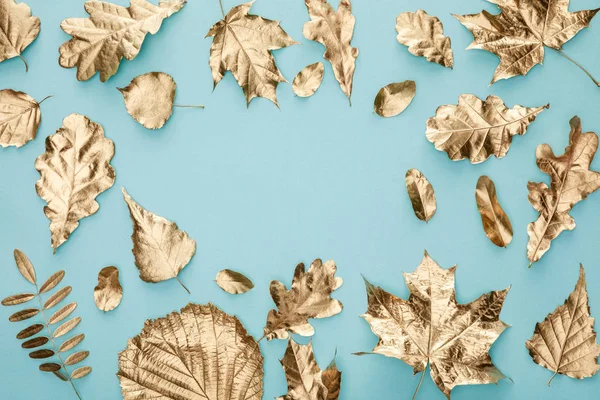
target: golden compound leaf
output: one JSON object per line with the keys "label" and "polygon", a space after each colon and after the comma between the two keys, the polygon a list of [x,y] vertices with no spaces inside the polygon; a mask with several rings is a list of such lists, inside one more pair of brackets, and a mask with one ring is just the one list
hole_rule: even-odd
{"label": "golden compound leaf", "polygon": [[254,286],[251,280],[242,274],[238,272],[227,269],[224,269],[217,274],[216,278],[216,282],[219,287],[226,292],[232,294],[240,294],[245,293],[251,290]]}
{"label": "golden compound leaf", "polygon": [[292,85],[292,89],[295,94],[300,97],[309,97],[313,95],[321,85],[324,74],[324,65],[321,61],[316,63],[310,64],[299,72],[294,79]]}
{"label": "golden compound leaf", "polygon": [[40,18],[32,16],[30,7],[24,3],[18,3],[14,0],[0,0],[0,31],[0,62],[15,57],[20,57],[25,64],[27,71],[28,65],[20,54],[36,39],[40,32]]}
{"label": "golden compound leaf", "polygon": [[113,310],[120,304],[123,296],[123,290],[119,280],[119,272],[117,268],[113,266],[108,266],[101,270],[98,275],[98,284],[94,290],[94,297],[96,305],[98,309],[105,312]]}
{"label": "golden compound leaf", "polygon": [[[13,146],[18,148],[23,146],[35,138],[41,121],[41,116],[40,105],[45,99],[39,103],[34,99],[25,93],[16,91],[9,89],[0,90],[0,146],[5,147]],[[2,35],[0,35],[0,43],[2,40]]]}
{"label": "golden compound leaf", "polygon": [[127,87],[117,89],[123,94],[126,107],[129,114],[139,123],[148,129],[158,129],[162,127],[171,116],[176,92],[176,83],[170,75],[160,72],[151,72],[139,76],[133,79]]}
{"label": "golden compound leaf", "polygon": [[512,226],[508,217],[498,202],[495,185],[491,179],[485,175],[480,177],[477,183],[475,194],[478,210],[481,216],[483,228],[486,235],[494,244],[500,247],[506,247],[512,241],[513,235],[513,231]]}
{"label": "golden compound leaf", "polygon": [[391,83],[381,88],[376,96],[374,103],[374,111],[379,115],[383,117],[392,117],[400,114],[409,106],[416,93],[416,85],[414,81],[409,80],[397,83]]}
{"label": "golden compound leaf", "polygon": [[413,168],[407,171],[405,178],[407,192],[413,208],[414,212],[418,219],[427,222],[433,217],[437,209],[437,205],[433,187],[432,186],[424,175],[418,170]]}

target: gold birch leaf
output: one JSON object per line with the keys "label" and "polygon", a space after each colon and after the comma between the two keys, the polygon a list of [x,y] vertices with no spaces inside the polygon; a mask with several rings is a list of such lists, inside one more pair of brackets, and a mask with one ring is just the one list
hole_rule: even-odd
{"label": "gold birch leaf", "polygon": [[500,247],[506,247],[512,241],[513,235],[513,231],[512,226],[508,217],[498,202],[495,185],[491,179],[484,175],[479,178],[477,184],[475,194],[477,206],[482,219],[482,223],[485,234],[494,244]]}
{"label": "gold birch leaf", "polygon": [[216,278],[216,282],[219,287],[226,292],[232,294],[240,294],[245,293],[249,291],[254,288],[254,284],[247,277],[242,274],[238,272],[227,269],[224,269],[217,274]]}
{"label": "gold birch leaf", "polygon": [[362,317],[369,323],[374,334],[380,338],[372,353],[400,359],[412,367],[415,374],[422,372],[421,381],[429,365],[432,380],[443,394],[449,399],[452,390],[459,385],[485,384],[496,383],[505,376],[495,367],[489,354],[489,350],[497,338],[509,326],[500,320],[500,314],[509,289],[490,292],[467,304],[457,304],[455,289],[455,266],[449,269],[443,269],[425,252],[424,258],[413,273],[404,273],[404,277],[410,293],[409,300],[401,299],[365,281],[367,291],[368,309]]}
{"label": "gold birch leaf", "polygon": [[590,377],[596,374],[600,368],[598,364],[598,358],[600,354],[600,347],[596,341],[596,333],[594,329],[594,319],[590,315],[590,311],[584,271],[583,266],[580,266],[580,275],[574,290],[569,296],[566,301],[547,316],[543,322],[537,324],[532,338],[525,343],[534,362],[555,373],[550,378],[548,385],[558,373],[574,378],[581,379]]}
{"label": "gold birch leaf", "polygon": [[13,255],[14,253],[14,258],[18,269],[23,277],[32,284],[36,284],[36,273],[34,268],[31,262],[27,256],[19,249],[15,249]]}
{"label": "gold birch leaf", "polygon": [[528,198],[530,203],[539,213],[538,219],[527,226],[529,241],[527,247],[527,256],[531,264],[538,261],[549,249],[552,241],[560,235],[564,230],[573,230],[575,226],[575,221],[569,214],[573,206],[600,188],[600,172],[589,169],[598,147],[598,136],[592,132],[582,133],[581,120],[576,116],[570,120],[571,131],[569,137],[569,143],[562,156],[555,156],[550,146],[546,144],[539,145],[536,150],[537,167],[550,176],[550,187],[544,183],[528,182],[529,194]]}
{"label": "gold birch leaf", "polygon": [[270,294],[278,310],[269,310],[263,335],[269,340],[276,339],[288,339],[289,332],[305,336],[310,336],[314,335],[314,329],[307,320],[313,318],[325,318],[333,316],[341,312],[343,307],[342,303],[338,300],[330,297],[333,292],[341,286],[343,282],[342,278],[335,276],[337,268],[333,259],[324,263],[319,259],[315,259],[307,272],[303,263],[298,264],[295,270],[291,289],[287,290],[286,286],[278,281],[272,281],[270,285]]}
{"label": "gold birch leaf", "polygon": [[331,63],[333,71],[343,93],[347,96],[350,103],[355,65],[359,50],[351,46],[355,23],[355,18],[352,14],[352,8],[349,0],[341,0],[336,13],[326,0],[304,0],[311,20],[305,23],[303,29],[303,34],[306,38],[320,43],[326,47],[324,58]]}
{"label": "gold birch leaf", "polygon": [[405,177],[406,189],[414,211],[418,219],[427,222],[433,217],[437,209],[437,204],[433,188],[425,176],[418,170],[413,168],[413,169],[408,170]]}
{"label": "gold birch leaf", "polygon": [[404,111],[410,104],[415,95],[416,89],[416,85],[414,81],[409,80],[397,83],[391,83],[381,88],[376,96],[374,103],[374,111],[379,115],[383,117],[392,117],[398,115]]}
{"label": "gold birch leaf", "polygon": [[163,20],[182,9],[187,0],[160,0],[157,6],[145,0],[131,0],[129,8],[106,2],[91,0],[84,3],[85,11],[91,16],[87,18],[71,18],[64,20],[61,24],[61,28],[66,34],[73,36],[71,40],[61,45],[59,63],[63,68],[70,68],[77,67],[77,80],[82,81],[88,80],[100,71],[100,79],[103,83],[116,73],[122,59],[132,60],[138,55],[147,34],[156,34],[161,27]]}
{"label": "gold birch leaf", "polygon": [[[23,146],[35,138],[41,121],[41,117],[40,104],[51,96],[47,97],[38,103],[35,99],[25,93],[16,91],[9,89],[0,90],[0,146],[5,147],[13,146],[18,148]],[[0,34],[0,41],[2,36]]]}
{"label": "gold birch leaf", "polygon": [[424,10],[418,10],[415,12],[404,12],[398,15],[396,21],[397,41],[401,44],[408,46],[408,50],[412,55],[425,57],[428,61],[436,63],[448,68],[453,68],[453,55],[451,47],[451,39],[443,35],[443,25],[437,17],[428,15]]}
{"label": "gold birch leaf", "polygon": [[281,82],[287,82],[277,67],[271,51],[297,44],[281,27],[278,21],[269,20],[257,15],[248,14],[253,2],[248,2],[234,7],[218,22],[211,27],[205,37],[213,37],[210,53],[209,64],[215,86],[221,81],[226,71],[230,71],[244,92],[248,106],[254,97],[262,97],[268,99],[278,106],[276,95],[277,85]]}
{"label": "gold birch leaf", "polygon": [[85,116],[77,114],[72,114],[63,120],[63,126],[46,139],[46,152],[38,157],[34,165],[40,174],[40,178],[36,183],[37,194],[48,203],[43,212],[50,221],[51,243],[55,254],[57,248],[62,245],[79,225],[79,220],[94,214],[98,211],[99,205],[94,198],[114,185],[115,172],[110,163],[115,151],[114,144],[111,140],[105,137],[102,127]]}
{"label": "gold birch leaf", "polygon": [[450,159],[455,161],[464,159],[468,157],[473,164],[481,163],[493,155],[499,158],[504,157],[508,151],[514,135],[524,135],[528,127],[544,109],[550,108],[548,104],[541,107],[528,108],[517,105],[508,109],[500,98],[492,95],[488,96],[484,102],[472,94],[464,94],[459,96],[458,105],[445,105],[438,107],[435,117],[431,117],[427,121],[426,138],[434,144],[436,149],[447,153]]}
{"label": "gold birch leaf", "polygon": [[123,195],[128,206],[133,224],[133,232],[132,236],[133,246],[132,252],[135,258],[135,263],[140,272],[140,278],[146,282],[155,283],[174,278],[179,282],[188,293],[191,293],[178,277],[179,272],[190,262],[196,251],[196,242],[186,232],[179,229],[177,224],[146,210],[133,200],[124,188],[122,188]]}
{"label": "gold birch leaf", "polygon": [[15,57],[20,57],[24,63],[27,71],[28,67],[26,61],[21,55],[24,50],[36,39],[40,32],[40,18],[32,16],[30,7],[25,3],[18,3],[14,0],[0,0],[0,32],[0,62]]}
{"label": "gold birch leaf", "polygon": [[119,280],[119,272],[117,268],[113,266],[108,266],[101,270],[98,275],[98,284],[94,290],[94,297],[96,305],[98,309],[105,312],[113,310],[120,304],[123,296],[123,290]]}
{"label": "gold birch leaf", "polygon": [[292,85],[292,89],[295,94],[300,97],[309,97],[313,95],[321,85],[324,74],[324,65],[321,61],[316,63],[310,64],[299,72],[294,79]]}
{"label": "gold birch leaf", "polygon": [[119,369],[117,375],[119,379],[124,400],[176,399],[181,400],[211,399],[218,400],[242,399],[247,400],[261,400],[263,392],[263,359],[258,344],[249,334],[238,319],[225,313],[212,304],[200,305],[190,303],[179,312],[173,312],[165,317],[146,321],[141,333],[128,341],[127,347],[119,355]]}
{"label": "gold birch leaf", "polygon": [[290,337],[284,357],[280,361],[284,370],[288,384],[288,393],[284,396],[279,397],[275,400],[337,400],[340,392],[341,378],[342,373],[336,368],[335,359],[325,371],[321,371],[315,360],[312,343],[305,345],[298,344]]}

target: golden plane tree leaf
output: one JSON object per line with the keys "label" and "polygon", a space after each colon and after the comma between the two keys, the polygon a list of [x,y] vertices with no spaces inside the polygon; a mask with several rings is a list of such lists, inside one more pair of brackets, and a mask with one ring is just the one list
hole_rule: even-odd
{"label": "golden plane tree leaf", "polygon": [[570,120],[571,131],[569,137],[569,143],[563,155],[555,156],[549,144],[540,144],[536,150],[537,167],[550,176],[550,187],[544,183],[528,182],[529,198],[530,203],[539,213],[538,219],[527,226],[529,241],[527,247],[527,256],[531,264],[538,261],[549,249],[552,241],[556,238],[565,230],[574,230],[576,223],[569,213],[573,206],[600,188],[600,172],[589,169],[598,147],[598,136],[592,132],[582,133],[581,120],[576,116]]}
{"label": "golden plane tree leaf", "polygon": [[30,7],[25,3],[18,3],[14,0],[0,0],[0,62],[4,61],[11,58],[18,57],[25,63],[26,71],[28,70],[28,66],[25,60],[21,55],[24,50],[36,39],[40,32],[40,18],[32,16]]}
{"label": "golden plane tree leaf", "polygon": [[324,66],[322,62],[316,62],[318,63],[310,64],[299,72],[294,79],[292,85],[292,89],[295,94],[300,97],[311,97],[321,85],[324,74]]}
{"label": "golden plane tree leaf", "polygon": [[98,284],[94,290],[94,295],[95,303],[98,309],[105,312],[113,310],[120,304],[123,296],[123,290],[119,280],[119,272],[117,268],[113,266],[108,266],[101,270],[98,275]]}
{"label": "golden plane tree leaf", "polygon": [[426,138],[435,145],[436,149],[447,153],[450,159],[455,161],[464,159],[468,157],[473,164],[481,163],[493,155],[499,158],[504,157],[508,151],[514,135],[524,135],[529,124],[535,120],[538,114],[549,107],[549,105],[539,107],[529,108],[516,105],[512,108],[507,108],[503,101],[497,96],[491,95],[486,98],[485,102],[471,94],[464,94],[459,96],[458,105],[441,105],[436,112],[436,116],[428,119],[426,125]]}
{"label": "golden plane tree leaf", "polygon": [[140,277],[143,281],[153,283],[175,278],[189,294],[190,292],[177,276],[180,272],[190,261],[196,250],[196,241],[185,232],[179,229],[177,224],[146,210],[133,200],[126,190],[122,188],[124,198],[128,206],[133,224],[133,233],[131,237],[133,242],[132,252],[135,258],[135,263],[140,272]]}
{"label": "golden plane tree leaf", "polygon": [[40,104],[48,98],[53,96],[48,96],[38,103],[35,99],[25,93],[16,91],[9,89],[0,90],[0,146],[5,147],[14,146],[18,148],[35,139],[41,120]]}
{"label": "golden plane tree leaf", "polygon": [[200,305],[190,303],[179,312],[173,312],[165,317],[146,321],[142,332],[129,340],[126,348],[119,355],[119,370],[117,374],[119,379],[124,400],[176,399],[181,400],[198,400],[202,399],[221,400],[261,400],[263,392],[263,358],[258,345],[235,316],[228,315],[212,304]]}
{"label": "golden plane tree leaf", "polygon": [[442,24],[438,18],[434,16],[430,16],[423,10],[418,10],[415,12],[404,12],[398,15],[396,21],[397,41],[402,44],[408,46],[408,50],[412,55],[425,57],[428,61],[436,63],[449,68],[453,68],[453,55],[451,47],[451,41],[449,37],[444,36]]}
{"label": "golden plane tree leaf", "polygon": [[558,0],[554,1],[546,0],[491,0],[500,7],[502,13],[494,15],[484,10],[480,13],[460,16],[454,15],[473,35],[474,41],[467,49],[482,49],[495,54],[500,58],[500,63],[496,69],[491,83],[519,75],[526,75],[534,66],[543,62],[545,53],[545,46],[553,50],[569,60],[579,67],[593,80],[596,85],[600,85],[585,69],[575,62],[562,51],[562,46],[571,39],[581,30],[589,26],[591,19],[595,16],[599,9],[587,10],[572,12],[568,11],[570,0]]}
{"label": "golden plane tree leaf", "polygon": [[183,8],[187,0],[160,0],[157,6],[145,0],[131,0],[129,8],[102,1],[91,0],[84,3],[85,11],[89,14],[89,18],[71,18],[64,20],[61,24],[61,28],[66,34],[73,36],[71,40],[61,45],[59,63],[63,68],[70,68],[77,67],[77,79],[81,81],[88,80],[100,71],[100,79],[103,83],[116,74],[122,59],[132,60],[138,55],[147,34],[157,34],[164,20]]}
{"label": "golden plane tree leaf", "polygon": [[508,217],[498,202],[495,185],[491,179],[484,175],[479,178],[476,187],[475,196],[478,209],[481,216],[483,228],[486,235],[494,244],[500,247],[506,247],[512,241],[513,235],[513,231],[512,226]]}
{"label": "golden plane tree leaf", "polygon": [[277,67],[271,51],[297,44],[281,27],[278,21],[269,20],[257,15],[248,14],[253,2],[249,2],[234,7],[218,22],[211,27],[206,36],[214,38],[211,46],[209,62],[215,87],[221,81],[226,71],[230,71],[246,95],[247,106],[256,97],[262,97],[270,100],[277,105],[276,89],[279,82],[287,82]]}
{"label": "golden plane tree leaf", "polygon": [[416,82],[409,80],[397,83],[391,83],[381,88],[376,96],[374,103],[374,111],[379,115],[383,117],[392,117],[400,114],[409,106],[416,93]]}
{"label": "golden plane tree leaf", "polygon": [[232,294],[242,294],[247,292],[254,288],[254,283],[244,275],[238,272],[228,269],[224,269],[217,274],[216,278],[216,282],[219,287],[226,292]]}
{"label": "golden plane tree leaf", "polygon": [[110,164],[115,151],[114,143],[104,136],[103,128],[84,115],[72,114],[63,119],[63,126],[46,139],[46,151],[36,159],[35,166],[41,177],[36,183],[37,194],[48,203],[44,208],[45,215],[50,220],[51,242],[54,251],[66,241],[79,224],[79,220],[94,214],[98,211],[99,205],[95,200],[98,195],[113,186],[116,177],[115,170]]}
{"label": "golden plane tree leaf", "polygon": [[413,208],[414,212],[418,219],[427,222],[433,217],[437,209],[437,205],[433,187],[432,186],[424,175],[418,170],[413,168],[407,171],[405,178],[406,189]]}
{"label": "golden plane tree leaf", "polygon": [[277,398],[276,400],[337,400],[340,394],[342,373],[338,370],[334,358],[326,370],[322,371],[317,364],[314,355],[312,343],[306,345],[298,344],[290,337],[284,357],[280,361],[284,370],[288,384],[288,394]]}
{"label": "golden plane tree leaf", "polygon": [[596,374],[600,368],[598,364],[598,358],[600,354],[600,347],[596,341],[596,333],[594,329],[594,319],[590,315],[590,311],[584,271],[583,266],[580,266],[579,278],[574,290],[568,297],[566,301],[547,316],[543,322],[536,324],[533,337],[525,343],[534,362],[554,372],[548,383],[549,384],[556,375],[560,374],[579,379],[587,378]]}
{"label": "golden plane tree leaf", "polygon": [[455,266],[449,269],[442,269],[426,252],[415,272],[403,274],[410,293],[408,300],[401,299],[372,284],[365,280],[368,303],[368,310],[362,317],[369,323],[374,334],[380,338],[372,353],[400,359],[412,367],[415,374],[422,372],[421,381],[429,365],[432,380],[443,394],[449,399],[452,390],[459,385],[483,384],[496,383],[505,376],[493,364],[489,351],[494,342],[508,326],[500,320],[500,314],[509,289],[490,292],[467,304],[457,304],[455,289]]}
{"label": "golden plane tree leaf", "polygon": [[305,23],[303,29],[303,34],[306,38],[320,43],[326,47],[324,58],[330,62],[336,79],[339,83],[342,91],[348,98],[350,103],[356,59],[360,50],[351,46],[355,23],[355,18],[353,14],[350,0],[340,0],[337,11],[334,11],[330,4],[325,0],[304,0],[311,20]]}
{"label": "golden plane tree leaf", "polygon": [[307,272],[303,263],[298,264],[295,270],[291,289],[287,290],[286,286],[278,281],[272,281],[270,285],[270,294],[278,310],[269,310],[263,336],[268,340],[277,339],[288,339],[289,332],[305,336],[310,336],[314,335],[314,329],[307,320],[313,318],[324,318],[333,316],[341,312],[343,307],[342,302],[331,298],[331,294],[343,284],[342,278],[335,276],[337,269],[335,262],[331,260],[324,263],[319,259],[314,259]]}

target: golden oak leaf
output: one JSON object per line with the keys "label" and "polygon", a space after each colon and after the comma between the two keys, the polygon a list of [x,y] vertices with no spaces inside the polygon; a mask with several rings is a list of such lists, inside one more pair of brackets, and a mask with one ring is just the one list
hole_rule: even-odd
{"label": "golden oak leaf", "polygon": [[0,90],[0,146],[4,147],[13,146],[19,148],[35,138],[41,121],[41,117],[40,104],[51,96],[47,97],[38,103],[37,101],[25,93],[16,91],[9,89]]}
{"label": "golden oak leaf", "polygon": [[369,323],[374,334],[380,338],[372,353],[397,358],[412,366],[415,374],[423,371],[422,380],[428,365],[432,379],[448,399],[452,390],[459,385],[496,383],[505,377],[492,362],[489,351],[494,342],[508,326],[498,318],[509,289],[490,292],[467,304],[457,304],[454,279],[456,267],[444,270],[425,252],[423,260],[413,273],[404,273],[404,277],[410,292],[409,300],[401,299],[365,281],[367,291],[368,307],[367,311],[362,317]]}
{"label": "golden oak leaf", "polygon": [[145,0],[132,0],[128,8],[106,2],[91,0],[86,2],[84,6],[90,18],[71,18],[64,20],[61,24],[61,30],[74,37],[59,48],[60,53],[59,64],[65,68],[78,67],[77,79],[81,81],[88,80],[100,71],[100,80],[104,82],[117,73],[122,58],[132,60],[138,55],[144,40],[147,34],[157,34],[162,24],[163,20],[182,9],[187,0],[160,0],[157,6]]}
{"label": "golden oak leaf", "polygon": [[427,222],[433,217],[437,209],[437,204],[433,187],[432,186],[424,175],[418,170],[413,168],[407,171],[405,178],[406,189],[413,208],[413,210],[418,219]]}
{"label": "golden oak leaf", "polygon": [[536,150],[537,165],[539,169],[549,175],[551,180],[550,188],[544,183],[528,182],[529,195],[528,200],[540,214],[537,220],[529,224],[527,229],[530,238],[527,247],[527,256],[531,263],[536,262],[549,250],[552,240],[565,230],[574,230],[575,222],[569,213],[574,205],[583,200],[589,195],[600,188],[600,172],[590,170],[590,165],[598,148],[598,136],[592,132],[582,133],[580,119],[576,116],[570,120],[571,130],[569,138],[569,143],[562,156],[555,156],[550,146],[546,144],[540,144]]}
{"label": "golden oak leaf", "polygon": [[540,323],[536,324],[535,330],[532,338],[525,343],[534,362],[554,372],[548,383],[558,374],[566,375],[573,378],[581,379],[590,377],[596,374],[600,368],[598,364],[598,358],[600,354],[600,347],[596,342],[596,333],[594,329],[594,319],[590,315],[584,269],[580,265],[580,275],[574,290],[569,296],[563,305],[559,306]]}
{"label": "golden oak leaf", "polygon": [[28,69],[27,63],[20,54],[36,39],[40,32],[40,18],[32,16],[30,7],[24,3],[17,4],[15,0],[0,0],[0,62],[15,57],[20,57],[25,64],[27,71]]}
{"label": "golden oak leaf", "polygon": [[508,217],[498,202],[495,185],[489,177],[484,175],[479,178],[477,184],[475,193],[477,206],[482,219],[482,223],[486,236],[496,245],[500,247],[506,247],[512,241],[513,235],[513,231],[512,226]]}
{"label": "golden oak leaf", "polygon": [[120,304],[123,296],[123,290],[119,280],[119,272],[117,268],[113,266],[108,266],[101,270],[98,275],[98,284],[94,289],[94,297],[95,303],[98,309],[105,312],[113,310]]}
{"label": "golden oak leaf", "polygon": [[277,105],[276,91],[277,85],[281,82],[287,82],[277,67],[271,51],[297,44],[281,27],[279,22],[248,14],[253,3],[249,2],[233,7],[224,18],[212,26],[205,37],[214,37],[211,47],[209,62],[215,87],[220,82],[226,71],[230,70],[246,96],[247,106],[255,96],[267,98]]}
{"label": "golden oak leaf", "polygon": [[238,318],[225,313],[212,304],[200,305],[190,303],[179,312],[173,312],[165,317],[146,321],[141,333],[128,341],[126,349],[119,353],[119,370],[117,374],[119,379],[124,400],[140,400],[163,399],[192,400],[208,399],[215,400],[261,400],[263,392],[263,359],[258,344],[247,332]]}
{"label": "golden oak leaf", "polygon": [[48,203],[44,208],[45,216],[50,219],[51,243],[54,251],[66,241],[79,224],[79,220],[94,214],[99,210],[99,204],[94,199],[113,185],[116,177],[114,168],[110,164],[115,150],[113,141],[105,137],[102,127],[85,116],[77,114],[72,114],[63,120],[63,126],[46,139],[46,152],[36,159],[35,166],[41,177],[36,183],[37,194]]}
{"label": "golden oak leaf", "polygon": [[330,297],[332,293],[342,285],[343,281],[341,277],[334,277],[337,269],[335,262],[331,260],[324,263],[319,259],[315,259],[307,272],[303,263],[298,264],[295,270],[291,289],[287,290],[284,284],[278,281],[272,281],[270,285],[270,295],[279,310],[271,310],[268,314],[264,334],[267,340],[278,339],[286,339],[290,336],[287,331],[304,336],[310,336],[314,335],[314,329],[307,320],[311,318],[324,318],[333,316],[341,312],[343,307],[341,302]]}

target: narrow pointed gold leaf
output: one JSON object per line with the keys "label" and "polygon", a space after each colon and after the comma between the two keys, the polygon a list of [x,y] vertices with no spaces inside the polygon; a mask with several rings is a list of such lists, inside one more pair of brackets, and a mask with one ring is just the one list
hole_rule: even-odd
{"label": "narrow pointed gold leaf", "polygon": [[162,127],[171,116],[176,92],[176,83],[170,75],[162,72],[151,72],[135,77],[127,87],[117,89],[123,94],[126,107],[129,114],[139,123],[148,129],[158,129]]}
{"label": "narrow pointed gold leaf", "polygon": [[59,322],[63,320],[67,317],[74,311],[77,306],[77,303],[73,302],[62,307],[58,310],[52,314],[48,320],[48,324],[51,325]]}
{"label": "narrow pointed gold leaf", "polygon": [[62,366],[56,363],[44,363],[39,366],[40,371],[47,372],[57,372],[61,370],[62,368]]}
{"label": "narrow pointed gold leaf", "polygon": [[65,271],[61,270],[60,270],[50,276],[41,286],[38,293],[42,294],[47,292],[51,290],[55,287],[61,282],[65,275]]}
{"label": "narrow pointed gold leaf", "polygon": [[66,286],[58,291],[48,298],[44,304],[44,308],[45,310],[51,308],[55,306],[68,296],[71,292],[72,291],[72,287],[70,286]]}
{"label": "narrow pointed gold leaf", "polygon": [[88,366],[84,366],[76,369],[71,373],[71,379],[75,380],[80,379],[88,375],[92,370],[92,368]]}
{"label": "narrow pointed gold leaf", "polygon": [[[0,146],[5,147],[13,146],[18,148],[23,146],[35,138],[41,121],[40,103],[24,92],[20,92],[9,89],[0,90]],[[0,33],[0,43],[3,37]]]}
{"label": "narrow pointed gold leaf", "polygon": [[495,185],[491,179],[485,175],[480,177],[477,183],[475,194],[477,206],[482,219],[482,223],[485,234],[494,244],[500,247],[506,247],[512,241],[513,235],[513,231],[512,226],[508,217],[498,202]]}
{"label": "narrow pointed gold leaf", "polygon": [[433,217],[437,209],[437,204],[433,188],[425,176],[418,170],[413,168],[407,171],[405,178],[406,187],[414,212],[418,219],[427,222]]}
{"label": "narrow pointed gold leaf", "polygon": [[35,335],[43,330],[44,326],[45,325],[39,324],[35,324],[26,328],[21,331],[16,335],[17,339],[25,339],[34,335]]}
{"label": "narrow pointed gold leaf", "polygon": [[374,111],[379,115],[383,117],[392,117],[400,114],[408,107],[415,95],[416,91],[416,85],[414,81],[407,80],[399,83],[391,83],[381,88],[376,96],[374,103]]}
{"label": "narrow pointed gold leaf", "polygon": [[98,276],[98,284],[94,290],[94,297],[96,305],[98,309],[105,312],[113,310],[120,304],[123,296],[123,290],[119,281],[119,272],[117,268],[113,266],[108,266],[101,270]]}
{"label": "narrow pointed gold leaf", "polygon": [[17,294],[9,296],[3,299],[1,303],[4,306],[10,306],[22,304],[27,302],[35,298],[35,295],[31,293],[25,293],[21,294]]}
{"label": "narrow pointed gold leaf", "polygon": [[25,3],[18,3],[14,0],[0,0],[0,32],[0,62],[15,57],[20,57],[28,70],[27,64],[21,55],[24,50],[36,39],[40,32],[40,18],[32,16],[30,7]]}
{"label": "narrow pointed gold leaf", "polygon": [[18,269],[24,278],[33,284],[36,284],[36,275],[35,270],[31,262],[27,256],[19,249],[14,249],[14,258]]}
{"label": "narrow pointed gold leaf", "polygon": [[227,269],[224,269],[217,274],[216,278],[216,282],[219,287],[226,292],[232,294],[240,294],[245,293],[251,290],[254,286],[250,279],[238,272]]}
{"label": "narrow pointed gold leaf", "polygon": [[57,338],[62,336],[68,333],[78,325],[81,321],[81,317],[75,317],[63,323],[55,329],[54,333],[52,334],[53,338]]}
{"label": "narrow pointed gold leaf", "polygon": [[49,340],[48,338],[43,336],[40,336],[26,341],[21,344],[21,347],[25,349],[30,349],[42,346],[46,344]]}
{"label": "narrow pointed gold leaf", "polygon": [[321,85],[324,74],[324,65],[321,61],[316,63],[310,64],[299,72],[294,79],[292,85],[292,89],[295,94],[300,97],[309,97],[313,95]]}
{"label": "narrow pointed gold leaf", "polygon": [[59,347],[58,352],[65,352],[70,350],[77,346],[85,337],[85,335],[83,334],[78,334],[69,339],[64,341]]}
{"label": "narrow pointed gold leaf", "polygon": [[25,309],[17,312],[9,316],[9,321],[12,322],[18,322],[29,319],[37,315],[40,311],[39,309],[31,308],[27,309]]}
{"label": "narrow pointed gold leaf", "polygon": [[42,359],[49,358],[55,355],[54,351],[50,349],[40,349],[42,350],[37,350],[30,353],[29,352],[29,357],[33,359]]}
{"label": "narrow pointed gold leaf", "polygon": [[84,351],[79,351],[74,353],[70,355],[65,359],[64,364],[70,366],[70,365],[74,365],[84,360],[90,355],[89,351],[82,350]]}

